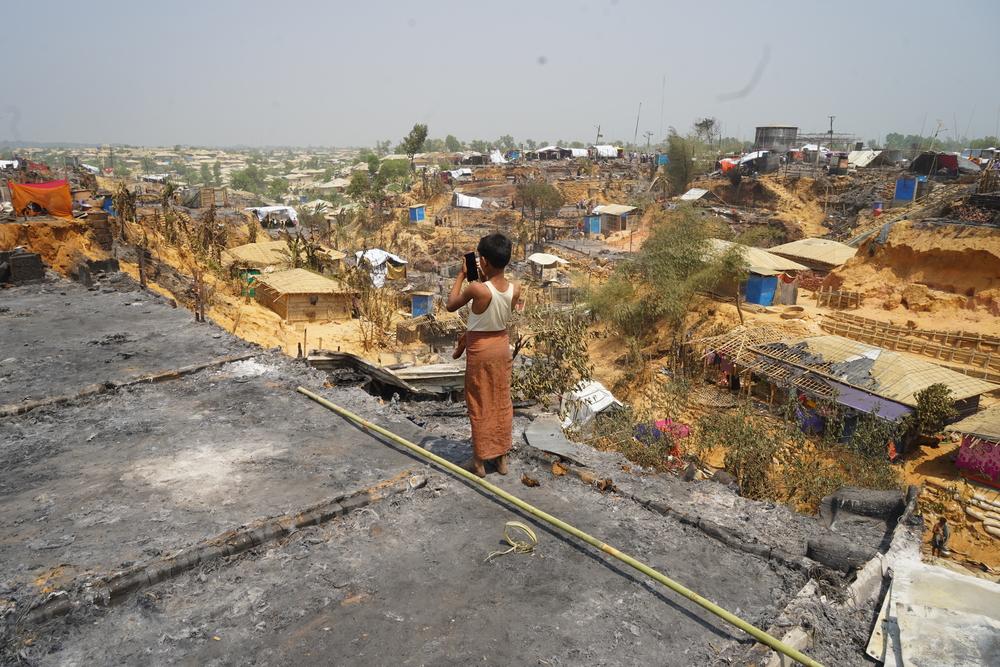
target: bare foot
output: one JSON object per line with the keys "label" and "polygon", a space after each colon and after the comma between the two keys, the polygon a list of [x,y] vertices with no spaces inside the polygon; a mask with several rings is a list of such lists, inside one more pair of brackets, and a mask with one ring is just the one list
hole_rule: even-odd
{"label": "bare foot", "polygon": [[496,463],[497,471],[500,475],[508,475],[508,468],[507,455],[502,455],[496,459]]}
{"label": "bare foot", "polygon": [[486,474],[484,462],[474,457],[473,457],[461,466],[465,469],[481,478],[485,478]]}

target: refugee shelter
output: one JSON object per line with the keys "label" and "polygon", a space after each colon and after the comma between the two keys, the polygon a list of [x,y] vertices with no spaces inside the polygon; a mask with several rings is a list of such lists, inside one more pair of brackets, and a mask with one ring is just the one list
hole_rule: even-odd
{"label": "refugee shelter", "polygon": [[255,295],[257,301],[277,313],[286,322],[300,322],[325,321],[350,318],[354,293],[338,281],[301,268],[289,270],[259,275],[256,280]]}
{"label": "refugee shelter", "polygon": [[221,254],[221,262],[224,268],[239,269],[255,269],[262,270],[267,268],[282,267],[291,263],[287,241],[282,240],[269,241],[246,244],[223,250]]}
{"label": "refugee shelter", "polygon": [[[719,239],[709,239],[709,256],[721,256],[735,247],[741,250],[749,274],[742,288],[743,298],[748,303],[766,306],[777,304],[791,305],[797,302],[798,272],[808,270],[806,266],[756,247],[747,246]],[[723,293],[735,292],[735,285],[719,286]]]}
{"label": "refugee shelter", "polygon": [[621,153],[621,149],[611,145],[594,145],[590,147],[590,151],[595,158],[610,159],[614,159],[620,157]]}
{"label": "refugee shelter", "polygon": [[420,317],[432,313],[434,306],[434,292],[428,291],[415,291],[410,293],[411,317]]}
{"label": "refugee shelter", "polygon": [[768,252],[804,265],[813,271],[822,272],[827,272],[842,265],[855,256],[858,249],[830,239],[816,238],[805,238],[769,248]]}
{"label": "refugee shelter", "polygon": [[482,209],[484,200],[483,199],[455,192],[453,199],[453,205],[459,208]]}
{"label": "refugee shelter", "polygon": [[605,235],[619,231],[624,231],[628,229],[628,217],[637,211],[637,207],[618,204],[607,204],[598,206],[593,209],[593,213],[601,217],[601,230]]}
{"label": "refugee shelter", "polygon": [[58,180],[42,183],[16,183],[8,180],[8,185],[15,215],[30,216],[47,214],[55,217],[72,218],[72,196],[68,181],[64,180]]}
{"label": "refugee shelter", "polygon": [[254,214],[263,227],[295,227],[297,224],[297,212],[291,206],[275,205],[274,206],[254,207],[245,208],[245,210]]}
{"label": "refugee shelter", "polygon": [[213,206],[221,208],[230,206],[227,188],[202,187],[192,189],[188,195],[184,199],[184,206],[191,208],[207,208]]}
{"label": "refugee shelter", "polygon": [[558,267],[567,264],[567,261],[555,255],[546,253],[534,253],[526,258],[531,268],[531,274],[533,278],[542,282],[552,282],[558,280]]}
{"label": "refugee shelter", "polygon": [[358,267],[368,272],[375,287],[382,287],[387,280],[405,280],[407,261],[396,255],[381,249],[376,248],[356,252],[356,258]]}
{"label": "refugee shelter", "polygon": [[409,214],[408,219],[411,224],[416,224],[426,220],[426,204],[417,204],[409,207]]}
{"label": "refugee shelter", "polygon": [[982,170],[977,164],[955,153],[925,151],[915,158],[910,165],[910,172],[930,176],[938,176],[957,177],[961,174],[978,174]]}
{"label": "refugee shelter", "polygon": [[1000,403],[980,412],[969,416],[946,427],[946,431],[960,434],[962,438],[955,465],[965,477],[1000,489]]}
{"label": "refugee shelter", "polygon": [[944,384],[952,393],[955,408],[960,416],[970,415],[978,409],[980,395],[996,389],[996,385],[920,359],[834,335],[824,335],[798,339],[773,342],[750,347],[749,352],[756,359],[746,364],[753,374],[783,388],[794,388],[813,398],[831,400],[853,411],[854,418],[845,419],[845,435],[852,433],[858,415],[862,413],[874,414],[889,421],[896,421],[913,411],[917,405],[917,394],[934,384]]}
{"label": "refugee shelter", "polygon": [[535,152],[540,160],[557,160],[563,158],[570,157],[572,154],[570,149],[565,149],[558,146],[550,145],[536,150]]}
{"label": "refugee shelter", "polygon": [[829,414],[822,404],[829,401],[843,409],[843,442],[851,438],[861,415],[868,414],[887,421],[898,421],[917,408],[917,394],[935,383],[944,384],[951,392],[959,415],[968,415],[977,411],[980,395],[997,389],[997,385],[945,368],[924,360],[838,336],[826,335],[789,339],[782,331],[768,327],[747,327],[739,326],[725,334],[689,343],[701,351],[707,370],[715,369],[732,391],[745,391],[773,404],[793,398],[798,405],[798,418],[803,431],[819,433],[824,432]]}

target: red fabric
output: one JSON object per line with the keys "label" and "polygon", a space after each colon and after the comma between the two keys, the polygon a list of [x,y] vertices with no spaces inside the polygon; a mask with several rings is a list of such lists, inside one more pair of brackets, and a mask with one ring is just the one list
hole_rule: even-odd
{"label": "red fabric", "polygon": [[69,185],[67,180],[56,180],[42,183],[18,184],[20,185],[35,190],[44,190],[61,188],[61,187]]}
{"label": "red fabric", "polygon": [[958,171],[958,157],[955,155],[942,154],[937,156],[937,168],[941,170],[941,168]]}
{"label": "red fabric", "polygon": [[23,215],[27,213],[29,205],[33,203],[40,207],[50,215],[57,217],[72,218],[72,197],[68,182],[64,180],[43,183],[27,184],[8,181],[14,210],[16,215]]}
{"label": "red fabric", "polygon": [[513,408],[510,388],[512,376],[512,361],[507,330],[492,332],[467,332],[465,391],[467,407],[472,429],[472,444],[475,457],[481,460],[490,460],[506,454],[512,447],[512,430]]}
{"label": "red fabric", "polygon": [[48,166],[43,163],[28,161],[28,166],[29,170],[38,171],[36,172],[48,173],[50,170]]}

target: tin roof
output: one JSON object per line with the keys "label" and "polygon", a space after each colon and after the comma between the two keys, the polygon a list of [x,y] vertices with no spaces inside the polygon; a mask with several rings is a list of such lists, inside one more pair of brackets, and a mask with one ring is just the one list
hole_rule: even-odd
{"label": "tin roof", "polygon": [[637,210],[637,207],[618,204],[608,204],[604,205],[601,205],[594,208],[593,212],[597,214],[618,215],[622,215]]}
{"label": "tin roof", "polygon": [[801,368],[890,400],[912,407],[917,405],[916,395],[933,384],[942,383],[950,389],[955,400],[964,399],[997,389],[997,385],[977,379],[917,358],[834,335],[825,335],[753,346],[751,351],[769,359]]}
{"label": "tin roof", "polygon": [[349,292],[350,290],[344,286],[338,281],[301,268],[261,275],[257,279],[258,285],[264,285],[278,292],[285,294],[329,294]]}
{"label": "tin roof", "polygon": [[858,249],[830,239],[814,238],[805,238],[769,248],[768,252],[789,258],[816,262],[832,266],[840,266],[855,256]]}
{"label": "tin roof", "polygon": [[721,255],[727,252],[730,248],[739,247],[743,249],[748,268],[751,273],[762,275],[775,275],[789,271],[801,271],[808,270],[808,267],[788,259],[784,258],[762,249],[719,239],[709,239],[710,255]]}
{"label": "tin roof", "polygon": [[945,431],[960,433],[1000,443],[1000,403],[990,407],[946,427]]}

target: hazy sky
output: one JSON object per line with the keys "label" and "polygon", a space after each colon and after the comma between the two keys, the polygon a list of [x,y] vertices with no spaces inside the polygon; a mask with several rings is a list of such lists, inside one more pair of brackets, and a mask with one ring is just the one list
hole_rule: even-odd
{"label": "hazy sky", "polygon": [[[931,134],[940,118],[944,136],[994,134],[1000,109],[1000,3],[996,0],[945,2],[938,0],[809,2],[588,0],[556,2],[547,0],[380,2],[137,1],[119,2],[51,0],[43,4],[5,3],[2,14],[13,38],[0,85],[0,140],[63,141],[157,145],[370,145],[379,139],[399,140],[416,121],[429,124],[430,136],[493,139],[508,133],[519,139],[594,141],[598,123],[606,140],[632,140],[640,101],[639,135],[673,126],[686,131],[697,116],[716,116],[728,134],[751,137],[755,124],[788,123],[810,131],[827,129],[829,113],[836,115],[835,129],[870,139],[893,131]],[[666,80],[661,123],[661,89]]]}

